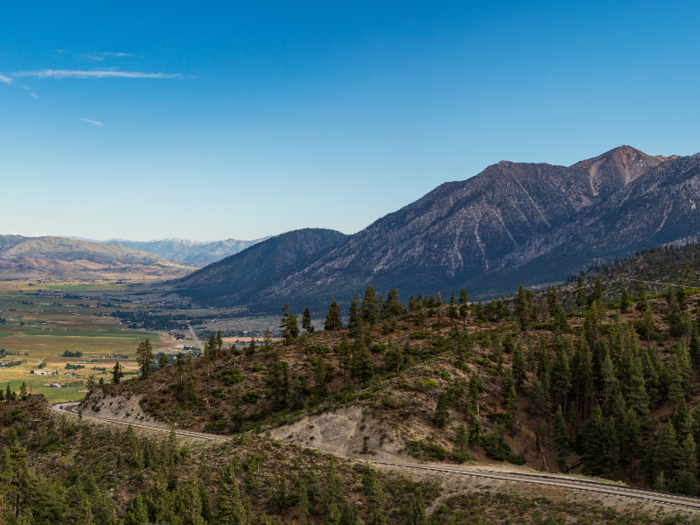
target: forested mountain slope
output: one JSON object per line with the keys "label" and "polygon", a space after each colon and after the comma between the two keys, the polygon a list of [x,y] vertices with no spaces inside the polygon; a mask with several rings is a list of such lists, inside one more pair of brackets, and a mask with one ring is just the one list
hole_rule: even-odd
{"label": "forested mountain slope", "polygon": [[347,236],[337,231],[325,229],[302,229],[275,236],[195,272],[173,283],[178,291],[202,303],[219,305],[240,302],[255,291],[255,286],[273,279],[306,260],[312,255],[322,252],[342,241]]}

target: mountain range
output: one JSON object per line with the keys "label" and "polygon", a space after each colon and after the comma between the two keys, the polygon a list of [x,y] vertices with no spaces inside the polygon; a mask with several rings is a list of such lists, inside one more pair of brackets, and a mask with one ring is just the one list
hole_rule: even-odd
{"label": "mountain range", "polygon": [[81,238],[73,236],[66,236],[66,238],[89,241],[95,243],[117,245],[152,254],[175,261],[179,261],[189,266],[200,268],[237,253],[270,237],[266,237],[248,241],[244,240],[230,239],[219,241],[211,241],[205,242],[175,238],[169,239],[146,241],[135,241],[123,239],[111,239],[105,241]]}
{"label": "mountain range", "polygon": [[48,278],[52,277],[69,278],[94,278],[146,276],[172,278],[190,272],[193,268],[156,255],[116,245],[102,244],[84,240],[50,236],[34,237],[25,237],[18,235],[0,235],[0,275],[6,278],[29,277]]}
{"label": "mountain range", "polygon": [[[337,238],[338,242],[314,253],[310,251],[304,260],[289,259],[289,266],[277,265],[276,273],[252,286],[237,288],[234,294],[221,285],[244,266],[239,253],[176,283],[181,294],[216,305],[276,301],[327,301],[334,297],[344,300],[370,285],[385,293],[391,286],[403,294],[450,292],[465,287],[472,297],[488,297],[511,292],[520,284],[530,285],[558,281],[593,264],[632,254],[637,250],[696,235],[700,229],[700,154],[686,157],[651,156],[629,146],[621,146],[601,155],[569,166],[501,161],[467,180],[442,184],[422,198],[382,218],[356,234]],[[255,246],[261,250],[271,239]]]}

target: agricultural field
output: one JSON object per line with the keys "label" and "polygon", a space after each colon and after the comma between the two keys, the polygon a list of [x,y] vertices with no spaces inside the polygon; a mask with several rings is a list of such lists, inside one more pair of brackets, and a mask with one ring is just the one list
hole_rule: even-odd
{"label": "agricultural field", "polygon": [[[124,289],[123,281],[91,282],[68,282],[54,283],[23,281],[0,281],[0,385],[4,390],[8,382],[12,390],[18,391],[23,381],[33,393],[41,393],[52,402],[82,399],[85,392],[85,383],[90,375],[94,375],[97,382],[102,377],[106,382],[111,378],[110,371],[117,360],[124,366],[127,376],[137,373],[136,350],[139,342],[148,338],[153,345],[155,353],[162,351],[170,354],[178,352],[174,345],[179,344],[167,334],[130,329],[110,314],[117,310],[144,309],[148,307],[131,303],[107,304],[97,299],[88,299],[74,294],[92,290],[106,291]],[[31,374],[32,370],[50,374],[46,375]],[[52,388],[49,384],[61,384],[63,388]]]}

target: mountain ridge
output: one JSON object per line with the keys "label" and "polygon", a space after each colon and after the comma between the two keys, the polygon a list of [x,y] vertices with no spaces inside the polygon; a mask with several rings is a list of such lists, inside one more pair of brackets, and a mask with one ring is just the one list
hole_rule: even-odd
{"label": "mountain ridge", "polygon": [[567,167],[540,163],[497,162],[470,179],[444,183],[417,200],[379,219],[325,251],[311,255],[298,267],[290,269],[235,300],[248,302],[302,298],[328,300],[360,291],[370,285],[380,289],[396,288],[403,294],[455,290],[464,286],[471,294],[511,293],[518,281],[551,282],[588,267],[592,262],[693,235],[700,231],[700,217],[693,202],[700,200],[700,157],[651,156],[629,146],[622,146]]}

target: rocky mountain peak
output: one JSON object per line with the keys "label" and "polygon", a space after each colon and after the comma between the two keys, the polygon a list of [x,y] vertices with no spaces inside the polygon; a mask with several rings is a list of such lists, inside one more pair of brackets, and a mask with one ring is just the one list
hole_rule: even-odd
{"label": "rocky mountain peak", "polygon": [[588,173],[591,190],[595,196],[602,195],[608,195],[624,187],[671,157],[653,157],[628,145],[623,145],[596,157],[576,163],[571,168],[585,169]]}

